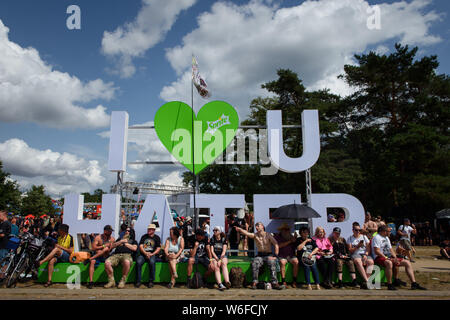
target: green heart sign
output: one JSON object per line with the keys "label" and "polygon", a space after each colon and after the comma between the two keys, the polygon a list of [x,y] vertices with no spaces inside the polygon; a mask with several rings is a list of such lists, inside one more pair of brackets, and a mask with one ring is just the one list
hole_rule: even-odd
{"label": "green heart sign", "polygon": [[221,101],[213,101],[206,104],[202,107],[196,116],[190,106],[182,102],[176,101],[172,101],[161,106],[157,112],[154,119],[155,129],[159,139],[171,154],[190,171],[197,174],[209,165],[223,152],[233,139],[236,133],[239,123],[239,118],[235,109],[228,103]]}

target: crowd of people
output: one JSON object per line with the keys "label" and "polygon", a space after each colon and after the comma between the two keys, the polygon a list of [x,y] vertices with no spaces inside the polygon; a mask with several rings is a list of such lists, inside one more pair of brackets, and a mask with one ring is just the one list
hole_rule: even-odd
{"label": "crowd of people", "polygon": [[[397,230],[398,238],[397,248],[393,247],[390,237],[391,229],[387,224],[374,221],[368,212],[363,226],[356,222],[353,223],[351,235],[341,235],[340,227],[335,227],[331,235],[326,236],[324,228],[317,226],[312,237],[307,227],[302,227],[297,235],[288,224],[284,223],[278,228],[278,233],[272,234],[265,231],[265,226],[260,222],[254,224],[252,214],[245,209],[243,218],[239,218],[237,213],[232,213],[227,217],[225,227],[215,226],[209,235],[209,219],[205,220],[200,228],[194,229],[191,217],[174,217],[174,226],[170,230],[170,235],[163,243],[156,233],[156,225],[150,222],[146,232],[137,243],[135,237],[134,224],[122,221],[117,240],[112,235],[114,231],[110,225],[106,225],[102,234],[85,235],[92,255],[82,263],[88,266],[89,276],[88,288],[94,287],[93,274],[100,263],[104,263],[108,281],[104,287],[109,288],[116,286],[114,278],[114,268],[122,265],[122,276],[117,287],[123,288],[133,262],[136,262],[136,287],[142,286],[142,271],[145,263],[149,265],[148,288],[153,287],[156,277],[156,261],[168,262],[171,278],[167,288],[173,288],[178,278],[177,263],[187,262],[187,287],[194,275],[194,266],[201,264],[206,270],[203,276],[204,283],[213,274],[219,291],[231,288],[230,276],[227,268],[229,256],[236,255],[241,243],[244,252],[255,245],[256,251],[248,250],[247,253],[253,258],[251,263],[252,277],[251,289],[258,288],[260,271],[266,265],[270,272],[270,286],[275,289],[287,288],[287,262],[292,265],[292,281],[289,285],[295,288],[303,285],[297,282],[299,270],[303,269],[306,288],[312,291],[314,285],[316,289],[343,288],[343,270],[345,265],[349,272],[352,281],[344,285],[366,289],[375,264],[384,268],[389,291],[407,284],[398,278],[399,268],[404,267],[411,284],[411,289],[425,289],[416,282],[412,265],[414,249],[411,242],[411,235],[418,233],[416,227],[406,218]],[[14,217],[8,219],[5,211],[0,211],[0,254],[5,255],[4,245],[8,235],[29,232],[42,237],[54,236],[56,239],[54,249],[41,261],[36,261],[37,267],[48,261],[48,280],[44,286],[51,286],[54,265],[59,262],[68,262],[70,254],[74,251],[73,239],[69,232],[69,226],[62,223],[60,218],[18,219]],[[441,243],[441,254],[449,258],[449,241]],[[359,274],[362,282],[358,283],[356,274]],[[337,273],[337,281],[333,277],[333,273]],[[278,281],[278,272],[281,276],[281,282]],[[322,277],[320,282],[319,271]],[[313,283],[310,276],[312,272]]]}

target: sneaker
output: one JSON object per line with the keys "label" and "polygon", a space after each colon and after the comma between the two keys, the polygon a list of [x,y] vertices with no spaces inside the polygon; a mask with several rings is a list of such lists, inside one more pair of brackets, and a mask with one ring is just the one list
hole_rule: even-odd
{"label": "sneaker", "polygon": [[415,282],[411,284],[411,290],[427,290],[427,289],[421,286],[416,282]]}
{"label": "sneaker", "polygon": [[312,286],[311,285],[307,285],[307,290],[312,290]]}
{"label": "sneaker", "polygon": [[123,289],[125,286],[125,277],[122,277],[118,285],[118,287],[119,289]]}
{"label": "sneaker", "polygon": [[360,285],[360,289],[367,290],[368,290],[368,287],[366,282],[364,282]]}
{"label": "sneaker", "polygon": [[389,291],[390,290],[394,290],[392,291],[398,290],[393,284],[389,284],[387,286]]}
{"label": "sneaker", "polygon": [[[168,289],[172,289],[173,288],[173,284],[174,283],[170,282],[169,283],[167,286]],[[189,289],[189,286],[188,287]]]}
{"label": "sneaker", "polygon": [[88,289],[92,289],[94,285],[94,283],[92,282],[88,282],[87,287]]}
{"label": "sneaker", "polygon": [[358,284],[356,279],[355,279],[348,285],[351,287],[356,287]]}
{"label": "sneaker", "polygon": [[109,278],[109,279],[108,283],[103,287],[105,288],[111,288],[115,286],[115,283],[114,278]]}
{"label": "sneaker", "polygon": [[141,282],[138,282],[133,285],[137,288],[140,288],[141,284]]}
{"label": "sneaker", "polygon": [[251,289],[255,290],[256,288],[257,290],[257,282],[252,282]]}
{"label": "sneaker", "polygon": [[287,284],[284,280],[282,284],[282,285],[286,287],[287,287]]}
{"label": "sneaker", "polygon": [[403,286],[407,286],[407,283],[399,279],[395,279],[393,282],[393,285],[397,287]]}
{"label": "sneaker", "polygon": [[148,288],[152,288],[154,285],[154,284],[151,280],[147,285]]}
{"label": "sneaker", "polygon": [[218,285],[218,289],[221,291],[225,290],[227,288],[221,283],[219,284]]}
{"label": "sneaker", "polygon": [[232,288],[231,287],[231,283],[229,282],[225,282],[225,287],[228,289]]}
{"label": "sneaker", "polygon": [[338,281],[337,286],[339,288],[343,288],[343,282],[342,281]]}
{"label": "sneaker", "polygon": [[291,288],[297,288],[297,286],[296,282],[292,282],[291,286],[293,287]]}

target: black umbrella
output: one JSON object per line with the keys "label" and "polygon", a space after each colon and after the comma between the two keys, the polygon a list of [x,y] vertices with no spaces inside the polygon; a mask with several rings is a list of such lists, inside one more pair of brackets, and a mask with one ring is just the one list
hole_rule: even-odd
{"label": "black umbrella", "polygon": [[275,210],[272,215],[272,218],[285,219],[299,219],[316,218],[321,217],[315,210],[308,206],[303,204],[297,204],[293,203],[295,204],[285,205],[280,207]]}

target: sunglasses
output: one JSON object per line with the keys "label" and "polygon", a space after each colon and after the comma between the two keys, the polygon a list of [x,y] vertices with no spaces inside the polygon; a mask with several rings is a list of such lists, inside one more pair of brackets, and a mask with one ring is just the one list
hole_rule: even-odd
{"label": "sunglasses", "polygon": [[218,229],[214,229],[213,232],[217,232],[215,231],[219,232],[219,230]]}
{"label": "sunglasses", "polygon": [[362,230],[358,229],[353,229],[353,231],[360,232]]}
{"label": "sunglasses", "polygon": [[131,232],[131,230],[129,229],[127,229],[126,232]]}

